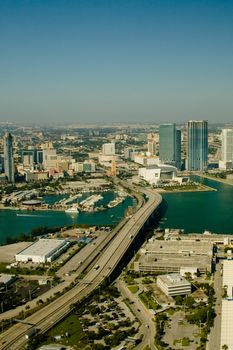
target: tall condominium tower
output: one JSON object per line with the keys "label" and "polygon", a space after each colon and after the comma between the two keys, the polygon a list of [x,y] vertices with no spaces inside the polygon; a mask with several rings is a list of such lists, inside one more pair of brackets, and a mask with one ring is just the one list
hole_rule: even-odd
{"label": "tall condominium tower", "polygon": [[176,157],[175,155],[176,162],[176,166],[180,171],[181,167],[181,129],[176,129]]}
{"label": "tall condominium tower", "polygon": [[156,143],[155,134],[151,133],[147,136],[148,143],[147,144],[148,153],[149,151],[150,155],[154,156],[156,153]]}
{"label": "tall condominium tower", "polygon": [[180,169],[181,157],[181,132],[180,130],[176,130],[176,125],[174,124],[163,124],[159,126],[159,157],[160,161],[164,163],[169,164],[176,166]]}
{"label": "tall condominium tower", "polygon": [[227,128],[226,128],[222,130],[221,138],[222,138],[221,158],[221,159],[219,163],[219,167],[225,169],[232,169],[233,161],[233,129]]}
{"label": "tall condominium tower", "polygon": [[5,174],[7,177],[8,181],[14,183],[15,179],[14,163],[13,152],[13,136],[8,132],[6,132],[4,138],[4,168]]}
{"label": "tall condominium tower", "polygon": [[204,121],[189,121],[187,127],[187,170],[192,171],[203,171],[207,169],[208,163],[208,122],[203,120]]}

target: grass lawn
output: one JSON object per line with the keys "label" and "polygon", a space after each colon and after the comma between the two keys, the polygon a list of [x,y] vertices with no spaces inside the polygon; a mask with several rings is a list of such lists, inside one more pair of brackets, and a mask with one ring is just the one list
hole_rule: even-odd
{"label": "grass lawn", "polygon": [[139,294],[139,297],[145,306],[149,309],[151,309],[156,310],[158,306],[158,305],[155,300],[154,300],[152,296],[150,296],[147,292],[143,292]]}
{"label": "grass lawn", "polygon": [[[77,315],[71,314],[71,315],[57,325],[48,332],[48,338],[46,342],[47,343],[55,342],[54,341],[54,336],[61,335],[65,336],[58,342],[64,345],[70,345],[77,349],[84,349],[87,345],[85,334],[82,329],[82,327],[79,320]],[[65,335],[68,334],[68,336]]]}
{"label": "grass lawn", "polygon": [[137,292],[139,289],[140,288],[136,285],[129,285],[131,286],[127,286],[130,291],[135,294],[136,292],[137,294]]}
{"label": "grass lawn", "polygon": [[174,345],[179,344],[181,344],[183,346],[189,346],[190,344],[190,339],[188,338],[185,338],[181,339],[177,339],[173,341],[173,343]]}

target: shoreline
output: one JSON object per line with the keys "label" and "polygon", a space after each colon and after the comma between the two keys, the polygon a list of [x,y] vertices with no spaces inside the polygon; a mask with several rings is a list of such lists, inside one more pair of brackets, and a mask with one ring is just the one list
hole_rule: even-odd
{"label": "shoreline", "polygon": [[172,190],[156,189],[157,192],[161,194],[163,194],[170,193],[168,194],[184,193],[207,192],[217,191],[218,190],[209,186],[204,185],[200,185],[198,188],[194,189],[185,189],[185,187],[182,191],[182,189]]}
{"label": "shoreline", "polygon": [[195,174],[195,176],[199,176],[199,177],[208,179],[214,181],[228,185],[233,186],[233,181],[227,180],[228,179],[223,179],[215,177],[213,177],[209,175],[201,174]]}
{"label": "shoreline", "polygon": [[27,208],[13,207],[9,206],[11,207],[6,207],[0,206],[0,210],[9,210],[21,212],[23,211],[24,212],[31,213],[39,211],[43,211],[60,212],[65,212],[65,210],[63,209],[55,208],[57,209],[49,208],[44,208],[36,207],[36,208],[32,210],[28,210]]}

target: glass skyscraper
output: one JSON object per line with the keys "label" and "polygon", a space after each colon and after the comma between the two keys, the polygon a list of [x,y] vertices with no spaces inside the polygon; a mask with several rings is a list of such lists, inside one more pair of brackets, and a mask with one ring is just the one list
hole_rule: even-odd
{"label": "glass skyscraper", "polygon": [[13,154],[13,136],[8,132],[7,131],[4,137],[4,171],[8,181],[14,183],[15,181],[14,161]]}
{"label": "glass skyscraper", "polygon": [[203,120],[204,121],[189,121],[187,127],[187,171],[203,171],[207,169],[208,163],[208,122]]}
{"label": "glass skyscraper", "polygon": [[175,166],[179,168],[180,170],[181,160],[181,132],[180,130],[176,130],[176,124],[171,123],[173,124],[161,124],[159,127],[159,157],[160,161],[166,164],[170,164]]}

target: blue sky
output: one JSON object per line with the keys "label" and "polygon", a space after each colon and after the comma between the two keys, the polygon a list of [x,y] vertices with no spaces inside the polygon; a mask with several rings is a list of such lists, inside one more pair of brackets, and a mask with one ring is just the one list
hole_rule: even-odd
{"label": "blue sky", "polygon": [[151,0],[62,0],[30,0],[18,1],[0,1],[0,121],[11,120],[26,122],[121,122],[161,122],[174,121],[181,122],[190,119],[207,119],[211,122],[233,121],[233,1]]}

